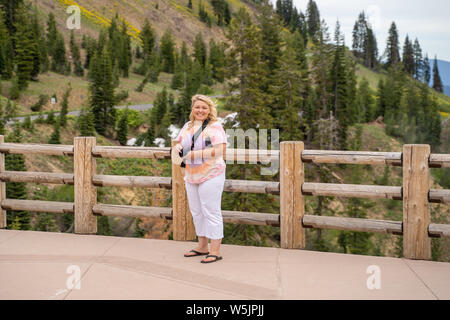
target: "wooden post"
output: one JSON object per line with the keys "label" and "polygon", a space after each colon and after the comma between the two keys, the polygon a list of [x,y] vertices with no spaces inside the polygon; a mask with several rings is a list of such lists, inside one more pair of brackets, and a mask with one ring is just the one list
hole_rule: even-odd
{"label": "wooden post", "polygon": [[92,154],[92,149],[96,146],[96,141],[95,137],[75,137],[74,142],[74,190],[75,194],[74,211],[74,232],[78,234],[93,234],[97,233],[97,217],[93,215],[93,207],[97,202],[97,191],[93,183],[93,177],[96,172],[96,161]]}
{"label": "wooden post", "polygon": [[[185,172],[184,174],[185,169],[172,162],[172,195],[173,217],[173,239],[183,241],[192,240],[196,240],[196,234],[191,213],[190,213],[186,191],[184,178]],[[178,143],[176,141],[172,141],[172,148]]]}
{"label": "wooden post", "polygon": [[429,167],[430,145],[404,145],[403,150],[403,257],[410,259],[422,259],[427,260],[431,259],[431,243],[428,234],[428,228],[430,221],[430,211],[428,199],[428,194],[430,186],[430,174]]}
{"label": "wooden post", "polygon": [[[6,183],[0,181],[0,229],[6,228],[7,226],[6,210],[1,209],[1,204],[6,198]],[[0,153],[0,173],[4,172],[5,170],[5,155],[4,153]],[[0,134],[0,144],[4,143],[4,136]]]}
{"label": "wooden post", "polygon": [[304,143],[299,141],[287,141],[280,143],[280,233],[281,247],[290,249],[305,248],[305,232],[302,224],[302,220],[304,215],[304,199],[302,193],[302,185],[304,181],[304,165],[301,158],[301,154],[304,149]]}

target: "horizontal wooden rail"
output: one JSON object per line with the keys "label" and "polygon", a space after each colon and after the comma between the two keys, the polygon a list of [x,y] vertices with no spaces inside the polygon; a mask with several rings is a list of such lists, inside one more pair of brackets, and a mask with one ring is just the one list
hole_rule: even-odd
{"label": "horizontal wooden rail", "polygon": [[26,200],[10,199],[6,199],[1,202],[1,206],[3,210],[18,211],[43,212],[56,213],[64,214],[65,213],[74,213],[74,203],[72,202],[43,201],[39,200]]}
{"label": "horizontal wooden rail", "polygon": [[305,215],[303,219],[303,227],[312,228],[344,230],[353,231],[387,233],[401,235],[402,233],[402,221],[393,221],[379,220],[355,218],[325,216],[309,215]]}
{"label": "horizontal wooden rail", "polygon": [[233,192],[256,193],[261,193],[279,195],[280,193],[280,186],[279,182],[265,181],[240,180],[239,180],[227,179],[225,180],[224,191],[227,192]]}
{"label": "horizontal wooden rail", "polygon": [[336,196],[347,197],[370,198],[383,198],[401,200],[402,198],[402,194],[401,187],[391,186],[360,185],[348,184],[315,183],[304,183],[302,187],[302,191],[304,195],[323,196]]}
{"label": "horizontal wooden rail", "polygon": [[428,229],[429,236],[434,237],[441,237],[450,238],[450,225],[446,224],[438,224],[430,223]]}
{"label": "horizontal wooden rail", "polygon": [[[314,183],[307,182],[302,185],[302,195],[325,196],[352,197],[365,198],[385,198],[397,200],[402,200],[402,187],[392,186],[384,186],[337,184]],[[121,187],[134,187],[172,189],[172,177],[134,176],[102,175],[93,175],[93,185],[100,187],[112,186]],[[0,181],[5,182],[19,182],[36,183],[63,184],[74,185],[74,174],[64,173],[36,172],[14,171],[5,171],[0,173]],[[279,195],[279,182],[265,181],[239,180],[225,179],[224,192],[233,192],[256,193]],[[442,189],[430,189],[429,194],[429,201],[433,203],[450,203],[450,190]]]}
{"label": "horizontal wooden rail", "polygon": [[240,224],[260,225],[275,226],[280,227],[280,214],[262,213],[252,212],[232,211],[222,210],[223,221],[227,223]]}
{"label": "horizontal wooden rail", "polygon": [[170,148],[166,147],[142,147],[120,146],[95,146],[92,151],[93,157],[108,158],[134,158],[157,159],[171,159]]}
{"label": "horizontal wooden rail", "polygon": [[225,156],[223,157],[225,161],[236,161],[237,163],[242,162],[252,162],[252,161],[256,162],[267,163],[275,161],[279,161],[280,154],[279,150],[270,150],[248,149],[243,149],[227,148]]}
{"label": "horizontal wooden rail", "polygon": [[38,172],[12,171],[5,171],[0,173],[0,181],[7,182],[17,182],[38,183],[61,184],[65,184],[74,185],[74,175],[67,173],[60,173]]}
{"label": "horizontal wooden rail", "polygon": [[436,203],[450,203],[450,190],[442,189],[430,189],[429,192],[428,199],[429,197],[429,202]]}
{"label": "horizontal wooden rail", "polygon": [[173,178],[169,177],[141,176],[128,176],[106,175],[93,175],[93,185],[103,187],[107,186],[128,187],[158,188],[169,189],[173,188],[172,187],[171,182]]}
{"label": "horizontal wooden rail", "polygon": [[74,145],[66,145],[44,144],[30,144],[8,143],[2,143],[0,146],[0,152],[10,154],[42,154],[46,155],[69,156],[73,156],[74,150]]}
{"label": "horizontal wooden rail", "polygon": [[429,162],[429,166],[432,168],[441,168],[450,167],[450,154],[430,154]]}
{"label": "horizontal wooden rail", "polygon": [[105,216],[135,217],[147,218],[152,217],[156,217],[167,218],[172,216],[172,207],[152,207],[138,206],[122,205],[100,204],[95,204],[93,207],[93,211],[94,215]]}
{"label": "horizontal wooden rail", "polygon": [[[380,165],[402,166],[402,152],[379,152],[357,151],[344,151],[322,150],[304,150],[302,153],[302,161],[306,163],[318,163],[341,164],[357,164]],[[450,167],[450,154],[430,154],[429,161],[429,166],[433,168],[439,168]]]}
{"label": "horizontal wooden rail", "polygon": [[342,151],[320,150],[304,150],[302,153],[302,161],[304,162],[340,164],[359,164],[382,165],[402,166],[402,152],[377,152],[355,151]]}

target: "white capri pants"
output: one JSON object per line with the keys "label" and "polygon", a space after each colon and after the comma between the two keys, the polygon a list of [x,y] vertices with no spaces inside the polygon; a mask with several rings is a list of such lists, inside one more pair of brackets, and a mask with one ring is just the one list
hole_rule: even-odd
{"label": "white capri pants", "polygon": [[215,177],[209,179],[198,184],[192,184],[188,182],[185,182],[189,206],[192,216],[197,236],[202,236],[211,239],[223,239],[223,220],[221,210],[221,201],[225,178],[225,170],[223,173]]}

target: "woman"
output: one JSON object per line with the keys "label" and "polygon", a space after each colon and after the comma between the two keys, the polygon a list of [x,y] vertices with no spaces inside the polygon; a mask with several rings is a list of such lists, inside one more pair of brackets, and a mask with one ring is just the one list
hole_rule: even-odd
{"label": "woman", "polygon": [[[227,139],[223,128],[217,117],[217,112],[214,102],[207,96],[197,94],[192,97],[190,120],[184,125],[176,139],[180,143],[175,145],[175,153],[183,150],[185,166],[185,182],[188,201],[198,239],[198,246],[183,256],[188,257],[206,255],[205,259],[201,260],[202,263],[210,263],[223,259],[220,255],[220,246],[223,235],[223,221],[221,211],[221,200],[225,179],[225,173],[226,165],[223,159],[226,149]],[[202,126],[205,120],[209,120],[206,126],[195,141],[193,150],[191,150],[193,136]],[[208,239],[211,239],[211,251],[208,250]]]}

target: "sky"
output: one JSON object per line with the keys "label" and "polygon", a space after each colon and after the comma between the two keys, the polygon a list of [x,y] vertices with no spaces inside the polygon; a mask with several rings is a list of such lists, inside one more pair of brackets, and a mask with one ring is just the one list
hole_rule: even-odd
{"label": "sky", "polygon": [[[337,19],[345,36],[345,42],[348,47],[352,47],[352,30],[360,12],[364,11],[368,17],[377,38],[379,54],[383,54],[386,48],[386,41],[391,23],[395,21],[400,36],[400,45],[402,49],[407,33],[412,41],[417,37],[422,48],[423,56],[426,52],[431,60],[436,54],[438,59],[450,61],[450,0],[444,0],[340,0],[315,0],[320,12],[321,16],[327,23],[332,40]],[[305,14],[308,0],[293,0],[294,6]],[[273,4],[277,0],[271,0]]]}

